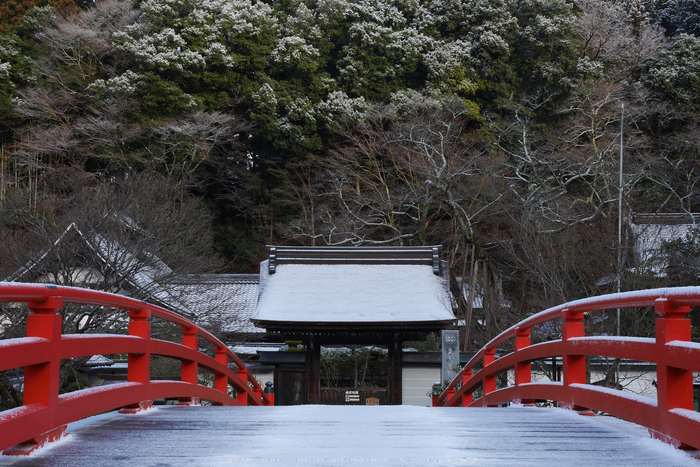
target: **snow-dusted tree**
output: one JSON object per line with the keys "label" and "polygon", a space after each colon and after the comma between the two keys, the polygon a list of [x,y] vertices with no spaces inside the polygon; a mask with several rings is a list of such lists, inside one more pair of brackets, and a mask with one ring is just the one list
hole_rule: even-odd
{"label": "snow-dusted tree", "polygon": [[276,19],[270,6],[262,2],[234,2],[223,0],[208,0],[202,3],[188,0],[148,1],[139,3],[140,15],[137,22],[112,35],[114,47],[132,60],[130,67],[115,76],[95,82],[92,87],[105,99],[125,95],[132,98],[145,116],[175,115],[187,109],[200,108],[225,108],[238,93],[247,91],[251,82],[256,80],[276,42],[275,33]]}
{"label": "snow-dusted tree", "polygon": [[637,73],[645,61],[659,54],[666,46],[666,40],[660,27],[651,23],[642,8],[631,10],[630,5],[620,2],[578,0],[574,3],[579,11],[574,28],[580,53],[579,68],[583,71],[587,69],[593,70],[597,67],[601,73],[604,68],[608,80],[614,81],[629,80],[631,73]]}
{"label": "snow-dusted tree", "polygon": [[4,36],[0,36],[0,114],[6,116],[9,114],[11,98],[14,97],[18,87],[28,84],[32,80],[30,63],[28,58],[22,49],[21,44],[17,36],[13,35],[8,35]]}
{"label": "snow-dusted tree", "polygon": [[686,34],[682,34],[674,38],[671,49],[661,53],[658,57],[648,61],[643,70],[643,80],[651,88],[662,92],[670,96],[678,102],[697,109],[700,104],[700,78],[698,74],[700,70],[700,38]]}

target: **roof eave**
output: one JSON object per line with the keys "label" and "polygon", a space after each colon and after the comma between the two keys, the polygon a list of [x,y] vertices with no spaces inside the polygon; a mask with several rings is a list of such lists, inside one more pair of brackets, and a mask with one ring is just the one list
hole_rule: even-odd
{"label": "roof eave", "polygon": [[309,332],[314,332],[321,331],[325,332],[372,331],[380,331],[384,332],[393,331],[415,331],[428,332],[446,329],[455,325],[456,319],[403,322],[316,322],[290,321],[276,321],[258,320],[252,319],[253,323],[258,327],[263,328],[270,332],[302,331]]}

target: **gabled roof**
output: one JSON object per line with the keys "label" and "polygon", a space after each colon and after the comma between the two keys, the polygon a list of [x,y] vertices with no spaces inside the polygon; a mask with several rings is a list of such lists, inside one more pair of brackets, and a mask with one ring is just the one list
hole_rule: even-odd
{"label": "gabled roof", "polygon": [[[97,233],[87,236],[72,222],[57,239],[49,247],[42,251],[24,266],[4,280],[14,282],[24,281],[31,282],[38,280],[51,281],[51,277],[41,277],[40,266],[47,258],[52,250],[71,235],[76,235],[94,254],[94,259],[109,267],[117,270],[129,286],[129,290],[120,290],[119,292],[163,307],[181,314],[201,324],[217,325],[222,332],[232,334],[264,333],[265,330],[254,326],[250,319],[256,308],[259,285],[259,275],[243,274],[201,274],[197,275],[175,274],[170,267],[157,257],[151,256],[146,264],[132,268],[139,261],[126,247]],[[131,219],[118,217],[119,222],[141,233],[145,233]],[[87,272],[94,264],[81,265],[80,277],[96,277],[100,274]],[[123,271],[130,271],[131,273],[124,276]]]}
{"label": "gabled roof", "polygon": [[178,308],[186,310],[194,316],[199,324],[217,325],[223,333],[264,333],[265,330],[254,326],[250,319],[256,309],[259,291],[259,274],[207,274],[205,275],[176,275],[168,285],[156,293],[162,301],[171,303]]}
{"label": "gabled roof", "polygon": [[33,258],[31,259],[22,267],[3,280],[7,282],[17,282],[28,279],[33,271],[42,263],[50,252],[65,239],[66,236],[73,234],[77,235],[89,245],[86,238],[77,226],[72,222],[52,243],[52,244],[43,250]]}
{"label": "gabled roof", "polygon": [[397,329],[432,330],[446,327],[454,323],[455,318],[452,312],[452,298],[449,292],[449,269],[437,257],[438,247],[410,248],[392,247],[333,248],[270,247],[271,258],[261,263],[260,284],[260,296],[256,312],[252,319],[257,325],[272,330],[299,328],[310,329]]}

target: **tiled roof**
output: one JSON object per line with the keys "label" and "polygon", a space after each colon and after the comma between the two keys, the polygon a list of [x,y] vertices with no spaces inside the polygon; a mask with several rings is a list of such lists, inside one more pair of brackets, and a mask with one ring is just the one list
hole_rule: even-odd
{"label": "tiled roof", "polygon": [[633,213],[631,223],[634,224],[660,224],[664,225],[685,224],[700,224],[700,215],[691,213]]}
{"label": "tiled roof", "polygon": [[[249,319],[255,311],[258,299],[259,275],[243,274],[193,275],[175,274],[163,261],[156,257],[151,257],[148,264],[139,264],[138,260],[123,246],[96,233],[86,237],[75,225],[71,224],[50,246],[5,280],[10,281],[28,281],[47,280],[52,283],[52,278],[39,276],[39,266],[46,258],[52,249],[65,240],[68,234],[75,234],[95,252],[97,260],[116,268],[118,273],[131,270],[135,272],[124,277],[130,286],[119,293],[152,303],[181,314],[200,324],[220,325],[220,330],[226,333],[265,333],[263,329],[255,327]],[[89,267],[96,271],[94,264],[84,264],[80,270],[85,277],[89,277]]]}
{"label": "tiled roof", "polygon": [[86,367],[91,367],[110,366],[114,364],[113,360],[108,358],[103,355],[94,355],[83,365]]}
{"label": "tiled roof", "polygon": [[207,325],[217,325],[224,333],[264,333],[265,330],[254,326],[250,319],[257,306],[259,286],[259,275],[249,274],[218,274],[216,275],[183,275],[177,276],[160,290],[159,295],[160,300],[183,312],[192,316],[193,320],[200,324]]}

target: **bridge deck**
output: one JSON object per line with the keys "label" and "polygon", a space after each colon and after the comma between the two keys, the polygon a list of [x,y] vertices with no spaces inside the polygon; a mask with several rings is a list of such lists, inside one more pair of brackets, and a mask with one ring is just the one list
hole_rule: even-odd
{"label": "bridge deck", "polygon": [[599,417],[584,417],[562,410],[516,407],[496,409],[427,408],[403,406],[361,407],[302,406],[288,407],[184,407],[162,406],[137,415],[104,414],[69,426],[69,437],[27,458],[0,457],[1,465],[69,466],[242,465],[288,464],[322,466],[353,465],[399,465],[558,466],[575,462],[576,466],[700,466],[699,462],[664,444],[598,421]]}

